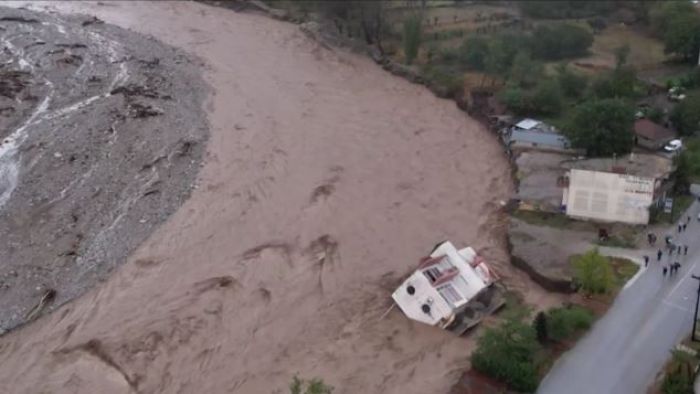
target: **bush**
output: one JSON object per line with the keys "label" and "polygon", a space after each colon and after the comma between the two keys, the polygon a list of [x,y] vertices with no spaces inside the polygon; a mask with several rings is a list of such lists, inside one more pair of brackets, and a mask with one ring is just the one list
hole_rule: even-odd
{"label": "bush", "polygon": [[428,82],[428,86],[440,97],[456,97],[462,93],[464,89],[464,81],[462,75],[449,67],[433,66],[429,66],[423,69],[422,74],[423,78]]}
{"label": "bush", "polygon": [[557,67],[557,77],[563,93],[565,96],[576,98],[581,96],[585,90],[588,82],[586,76],[581,74],[576,73],[568,69],[568,67],[564,64],[562,64]]}
{"label": "bush", "polygon": [[602,98],[631,98],[637,95],[636,87],[637,85],[637,80],[636,71],[630,67],[619,67],[611,72],[603,75],[596,79],[592,86],[592,92],[595,97]]}
{"label": "bush", "polygon": [[555,308],[549,311],[547,317],[549,337],[554,340],[561,341],[568,339],[574,334],[580,331],[589,329],[592,324],[594,317],[590,311],[580,306],[571,306],[562,308]]}
{"label": "bush", "polygon": [[474,369],[505,383],[513,390],[527,392],[532,392],[537,388],[538,380],[537,367],[534,362],[534,353],[540,349],[536,339],[535,329],[519,321],[505,321],[501,326],[494,328],[487,328],[484,333],[478,340],[477,348],[473,354],[471,359]]}
{"label": "bush", "polygon": [[502,103],[507,106],[510,110],[519,115],[524,114],[528,112],[528,106],[525,99],[525,92],[518,86],[509,85],[499,93],[499,98]]}
{"label": "bush", "polygon": [[298,378],[298,376],[294,376],[292,381],[289,386],[290,394],[332,394],[334,387],[327,385],[320,379],[315,378],[308,381]]}
{"label": "bush", "polygon": [[539,312],[536,316],[533,322],[533,327],[535,330],[538,342],[544,345],[549,339],[548,326],[548,322],[547,315],[543,312]]}
{"label": "bush", "polygon": [[405,20],[403,24],[403,43],[405,56],[407,64],[411,64],[416,57],[421,44],[422,34],[422,18],[418,15],[412,15]]}
{"label": "bush", "polygon": [[543,73],[543,66],[541,62],[533,60],[529,52],[522,50],[516,54],[509,72],[509,80],[521,87],[526,88],[530,88],[534,86],[542,79]]}
{"label": "bush", "polygon": [[459,49],[459,58],[462,64],[466,67],[473,70],[484,71],[486,59],[489,53],[489,46],[488,42],[484,37],[478,36],[469,36],[462,44]]}
{"label": "bush", "polygon": [[612,289],[614,282],[614,274],[608,258],[599,254],[598,249],[594,249],[573,259],[573,266],[575,274],[575,282],[579,285],[581,290],[587,293],[596,294],[607,293]]}
{"label": "bush", "polygon": [[563,100],[561,89],[557,81],[553,79],[547,79],[540,82],[531,95],[529,105],[531,112],[535,114],[546,115],[555,115],[561,112]]}
{"label": "bush", "polygon": [[666,374],[662,383],[661,390],[664,394],[692,394],[695,375],[694,366],[698,363],[693,356],[683,351],[676,350],[672,352],[672,359],[666,369]]}
{"label": "bush", "polygon": [[664,115],[664,111],[660,108],[656,107],[652,107],[647,110],[644,112],[645,117],[652,121],[656,123],[662,123],[663,121]]}
{"label": "bush", "polygon": [[593,35],[585,28],[575,25],[563,23],[551,26],[547,25],[538,26],[533,32],[532,47],[533,54],[541,59],[554,60],[585,55],[588,49],[593,44]]}

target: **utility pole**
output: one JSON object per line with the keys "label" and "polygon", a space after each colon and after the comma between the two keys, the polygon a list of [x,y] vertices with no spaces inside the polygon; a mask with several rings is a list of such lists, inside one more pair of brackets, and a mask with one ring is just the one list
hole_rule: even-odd
{"label": "utility pole", "polygon": [[700,302],[700,276],[692,275],[692,279],[698,280],[698,289],[696,298],[695,313],[694,311],[693,322],[692,341],[696,341],[696,330],[697,322],[698,306]]}

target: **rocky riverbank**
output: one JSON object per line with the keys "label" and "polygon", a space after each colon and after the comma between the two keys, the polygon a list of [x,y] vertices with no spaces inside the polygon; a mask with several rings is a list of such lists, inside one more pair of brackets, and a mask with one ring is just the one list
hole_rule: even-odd
{"label": "rocky riverbank", "polygon": [[105,278],[160,224],[183,203],[189,194],[201,161],[209,129],[201,106],[207,89],[199,74],[199,61],[155,40],[105,23],[94,17],[38,13],[22,9],[0,8],[0,40],[5,48],[0,54],[0,264],[0,332],[4,332],[36,317],[42,310],[51,309],[74,298]]}

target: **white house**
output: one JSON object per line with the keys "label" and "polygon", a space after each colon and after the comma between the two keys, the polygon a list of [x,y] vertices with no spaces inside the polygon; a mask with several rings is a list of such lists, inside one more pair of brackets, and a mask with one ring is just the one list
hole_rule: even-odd
{"label": "white house", "polygon": [[489,268],[483,259],[470,247],[458,250],[447,241],[438,245],[428,257],[423,258],[415,272],[392,294],[392,298],[408,318],[430,325],[446,328],[452,324],[458,316],[466,307],[468,303],[494,282],[496,276]]}

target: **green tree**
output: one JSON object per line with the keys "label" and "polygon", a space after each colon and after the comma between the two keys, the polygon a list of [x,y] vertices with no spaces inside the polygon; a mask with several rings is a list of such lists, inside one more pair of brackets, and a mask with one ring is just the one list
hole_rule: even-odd
{"label": "green tree", "polygon": [[681,134],[686,136],[693,135],[696,131],[700,130],[700,94],[696,93],[690,93],[687,97],[673,108],[670,117],[671,121]]}
{"label": "green tree", "polygon": [[537,339],[540,344],[544,344],[549,340],[548,330],[547,325],[548,327],[547,317],[544,312],[539,312],[536,316],[534,322],[533,320],[533,325],[536,333]]}
{"label": "green tree", "polygon": [[515,55],[509,74],[509,80],[525,88],[530,88],[536,85],[543,75],[543,67],[542,63],[533,60],[531,55],[528,51],[522,50]]}
{"label": "green tree", "polygon": [[599,98],[631,98],[637,95],[636,89],[637,81],[637,77],[635,69],[631,67],[623,66],[616,69],[609,73],[603,75],[594,81],[592,88],[593,94]]}
{"label": "green tree", "polygon": [[614,274],[608,258],[599,254],[598,249],[594,249],[582,255],[574,258],[573,263],[575,274],[575,279],[581,290],[590,294],[596,294],[607,293],[612,289],[614,282]]}
{"label": "green tree", "polygon": [[652,26],[659,36],[663,39],[666,53],[674,53],[687,60],[696,60],[700,49],[700,17],[694,8],[693,4],[688,1],[669,1],[660,3],[650,11],[650,18]]}
{"label": "green tree", "polygon": [[575,108],[571,117],[567,122],[567,126],[564,131],[571,141],[573,146],[585,150],[589,156],[611,156],[615,154],[622,155],[630,152],[634,145],[634,135],[633,131],[634,117],[634,107],[619,99],[604,99],[584,102]]}
{"label": "green tree", "polygon": [[498,36],[491,39],[489,42],[487,55],[484,61],[485,70],[492,74],[503,76],[507,74],[510,70],[518,50],[518,48],[504,36]]}
{"label": "green tree", "polygon": [[460,47],[459,52],[459,57],[462,64],[469,69],[480,71],[484,71],[486,59],[488,55],[489,49],[488,41],[483,36],[471,36],[466,38]]}
{"label": "green tree", "polygon": [[524,114],[529,110],[525,102],[525,95],[523,89],[519,87],[512,84],[508,84],[499,94],[499,98],[510,110],[519,115]]}
{"label": "green tree", "polygon": [[555,115],[561,112],[563,96],[559,85],[556,79],[545,79],[540,82],[531,94],[529,101],[529,107],[533,113],[544,115]]}
{"label": "green tree", "polygon": [[588,82],[586,76],[573,72],[565,64],[561,64],[556,67],[558,81],[563,93],[568,97],[580,97],[585,91]]}
{"label": "green tree", "polygon": [[511,389],[526,392],[531,392],[535,390],[538,384],[537,366],[534,361],[534,355],[540,347],[536,339],[536,332],[531,326],[515,320],[509,320],[495,328],[487,328],[482,336],[478,339],[477,348],[472,355],[472,366],[478,371],[506,383]]}
{"label": "green tree", "polygon": [[290,394],[332,394],[334,387],[327,385],[320,379],[315,378],[308,381],[301,379],[297,376],[294,376],[292,381],[289,386]]}
{"label": "green tree", "polygon": [[407,64],[411,64],[418,54],[422,38],[422,19],[419,14],[415,14],[408,17],[403,23],[403,45],[406,61]]}
{"label": "green tree", "polygon": [[547,317],[550,338],[557,341],[563,341],[571,338],[572,335],[579,331],[589,329],[593,321],[593,316],[591,312],[583,307],[573,305],[568,307],[555,308],[550,310]]}

